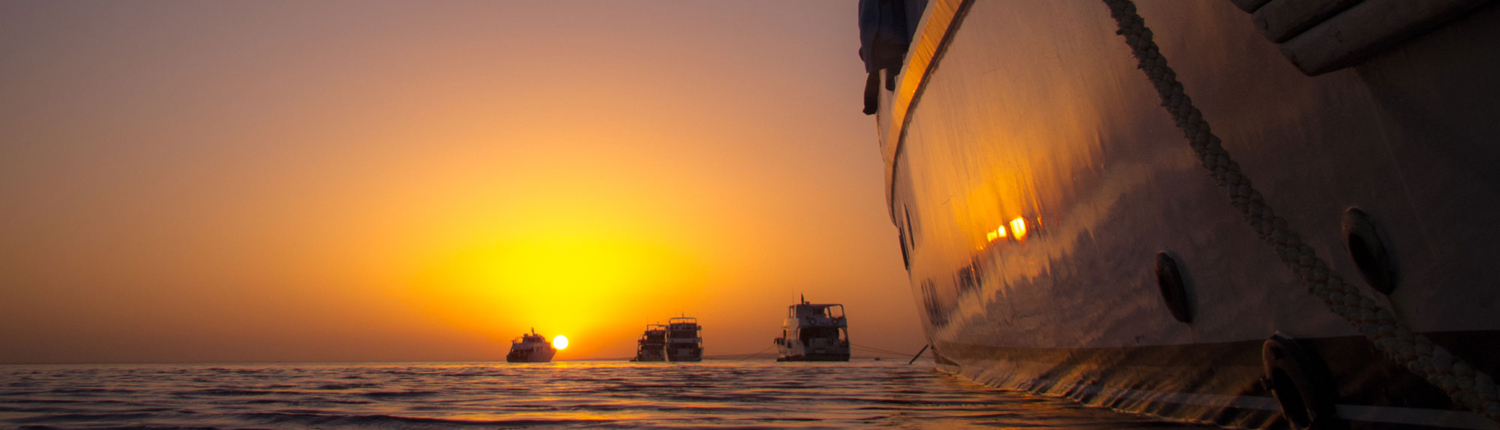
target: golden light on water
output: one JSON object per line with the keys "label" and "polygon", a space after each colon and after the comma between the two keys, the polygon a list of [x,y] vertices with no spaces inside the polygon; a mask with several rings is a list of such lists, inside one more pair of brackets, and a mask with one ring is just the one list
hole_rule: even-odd
{"label": "golden light on water", "polygon": [[566,336],[562,335],[558,335],[552,340],[553,347],[560,350],[568,347],[569,342]]}

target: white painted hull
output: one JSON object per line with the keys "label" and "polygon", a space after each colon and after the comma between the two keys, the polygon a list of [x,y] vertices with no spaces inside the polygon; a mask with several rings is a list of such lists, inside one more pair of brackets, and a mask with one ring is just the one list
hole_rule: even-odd
{"label": "white painted hull", "polygon": [[[935,57],[923,78],[904,77],[895,93],[882,92],[879,120],[888,173],[892,219],[900,230],[913,290],[928,338],[947,368],[982,383],[1074,397],[1086,403],[1176,419],[1251,428],[1284,426],[1276,401],[1262,385],[1261,344],[1277,332],[1298,338],[1326,361],[1337,386],[1339,415],[1355,427],[1497,428],[1496,424],[1451,402],[1443,392],[1377,352],[1356,328],[1326,309],[1259,238],[1199,164],[1099,1],[935,2],[961,8]],[[1467,17],[1351,68],[1309,78],[1298,70],[1254,28],[1251,17],[1227,2],[1141,1],[1140,12],[1205,118],[1269,202],[1333,268],[1367,291],[1340,228],[1341,214],[1356,206],[1377,220],[1399,266],[1399,286],[1390,294],[1370,293],[1389,302],[1406,324],[1492,376],[1500,359],[1500,273],[1490,266],[1500,254],[1500,84],[1500,5],[1483,6]],[[1163,299],[1152,265],[1158,252],[1174,257],[1186,280],[1192,322],[1176,320]],[[1027,236],[986,237],[1019,216],[1029,225]]]}

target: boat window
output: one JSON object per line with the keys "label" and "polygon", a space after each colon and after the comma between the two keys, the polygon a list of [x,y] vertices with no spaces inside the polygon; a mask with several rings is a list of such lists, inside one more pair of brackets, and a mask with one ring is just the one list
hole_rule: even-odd
{"label": "boat window", "polygon": [[900,242],[900,248],[902,253],[903,261],[904,265],[907,270],[910,270],[910,264],[908,252],[905,239],[904,230],[898,228],[898,238]]}
{"label": "boat window", "polygon": [[835,327],[806,327],[801,329],[799,337],[803,339],[822,338],[840,338],[839,329]]}
{"label": "boat window", "polygon": [[840,318],[844,317],[844,313],[843,309],[841,305],[833,305],[825,308],[825,315],[830,318]]}
{"label": "boat window", "polygon": [[905,207],[901,207],[901,211],[906,214],[906,241],[910,241],[912,244],[912,250],[916,250],[916,226],[912,226],[912,212]]}
{"label": "boat window", "polygon": [[[907,230],[905,225],[898,225],[898,238],[902,255],[904,266],[909,272],[910,269],[910,262],[908,244],[908,237]],[[909,225],[909,214],[904,205],[902,210]]]}
{"label": "boat window", "polygon": [[909,209],[903,206],[903,213],[904,221],[902,227],[905,238],[904,245],[906,245],[914,250],[914,241],[911,232],[911,221]]}

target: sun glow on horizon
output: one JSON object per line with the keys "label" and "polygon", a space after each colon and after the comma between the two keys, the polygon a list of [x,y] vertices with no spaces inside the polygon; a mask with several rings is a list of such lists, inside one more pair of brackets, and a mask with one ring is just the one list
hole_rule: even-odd
{"label": "sun glow on horizon", "polygon": [[563,335],[556,335],[552,342],[554,348],[561,350],[567,348],[569,344],[567,337]]}
{"label": "sun glow on horizon", "polygon": [[[681,251],[682,243],[661,236],[646,224],[604,223],[585,215],[574,215],[567,229],[524,218],[510,224],[527,226],[530,230],[473,234],[484,239],[449,246],[462,249],[436,256],[433,264],[411,282],[411,298],[433,317],[450,326],[498,339],[511,334],[496,327],[548,327],[549,334],[570,333],[596,339],[632,339],[638,335],[616,321],[641,321],[665,311],[670,306],[679,307],[698,297],[702,274],[696,259]],[[600,354],[603,349],[624,348],[608,341],[572,345],[561,337],[553,341],[556,349],[568,348],[572,355],[584,357]],[[638,293],[649,288],[663,288],[676,293],[669,299]],[[585,214],[589,211],[559,211],[555,214]],[[560,306],[538,306],[550,303]]]}
{"label": "sun glow on horizon", "polygon": [[[0,67],[0,108],[27,112],[0,118],[11,138],[0,145],[0,206],[0,226],[0,346],[0,363],[420,361],[493,360],[504,356],[517,336],[573,333],[585,342],[567,346],[566,360],[634,356],[643,326],[684,310],[707,318],[715,354],[759,351],[793,293],[801,290],[876,316],[862,329],[883,332],[874,347],[914,350],[926,344],[899,249],[879,234],[891,224],[881,193],[847,192],[852,185],[880,182],[864,116],[837,107],[849,99],[839,85],[860,67],[850,55],[823,62],[826,52],[854,50],[847,29],[822,25],[847,21],[845,7],[811,2],[771,9],[743,2],[574,6],[544,2],[522,8],[460,3],[430,7],[375,5],[346,19],[307,19],[344,14],[338,7],[287,2],[253,10],[229,3],[200,4],[186,10],[153,3],[112,18],[110,7],[0,7],[0,52],[23,50],[30,67]],[[1006,199],[972,222],[998,223],[1033,209]],[[786,22],[790,15],[797,24],[764,37],[742,37],[745,28]],[[1035,201],[1024,187],[984,191],[1020,202]],[[98,73],[77,64],[106,61],[120,73]],[[181,43],[203,34],[203,25],[215,26],[208,43]],[[764,70],[789,58],[819,59]],[[507,48],[523,65],[492,54]],[[729,15],[734,25],[699,25]],[[74,37],[80,27],[109,37]],[[807,103],[784,103],[788,90]],[[267,37],[264,27],[296,37]]]}

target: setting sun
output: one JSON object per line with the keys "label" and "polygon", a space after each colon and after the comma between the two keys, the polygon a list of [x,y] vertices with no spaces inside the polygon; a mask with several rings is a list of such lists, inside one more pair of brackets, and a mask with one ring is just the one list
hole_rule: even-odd
{"label": "setting sun", "polygon": [[554,338],[552,343],[555,348],[560,350],[562,349],[566,349],[569,343],[567,338],[563,335],[559,335]]}
{"label": "setting sun", "polygon": [[[713,317],[715,354],[762,350],[779,314],[800,291],[876,315],[860,329],[894,332],[869,346],[915,351],[926,344],[899,251],[879,232],[891,229],[881,187],[868,187],[882,171],[879,152],[870,149],[867,115],[840,108],[865,78],[849,29],[821,22],[846,22],[850,5],[812,3],[769,8],[741,3],[507,6],[382,3],[349,16],[337,4],[201,5],[188,12],[158,6],[133,8],[127,16],[40,3],[0,3],[0,55],[38,68],[0,67],[0,111],[29,113],[1,118],[0,178],[0,364],[68,362],[457,361],[497,359],[523,333],[582,335],[584,343],[566,346],[568,360],[632,357],[644,325],[681,312]],[[764,38],[744,38],[754,18],[791,26]],[[1033,208],[995,205],[987,229]],[[76,62],[98,60],[120,68],[100,75]],[[102,32],[78,39],[73,29],[97,27]],[[785,104],[788,90],[811,104]],[[246,25],[205,24],[222,16]],[[763,64],[795,64],[767,74]],[[703,14],[685,24],[679,14]]]}

